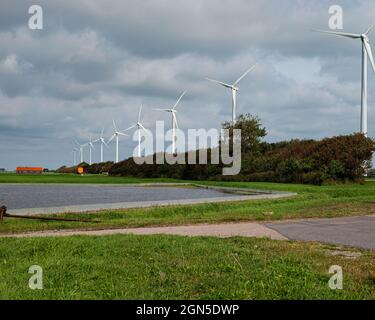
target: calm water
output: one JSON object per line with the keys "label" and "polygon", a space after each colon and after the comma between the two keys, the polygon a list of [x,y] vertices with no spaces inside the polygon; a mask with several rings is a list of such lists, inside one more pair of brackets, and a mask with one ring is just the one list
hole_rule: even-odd
{"label": "calm water", "polygon": [[229,197],[234,195],[213,190],[189,188],[163,187],[134,187],[118,186],[68,185],[14,185],[0,184],[0,204],[4,204],[10,209],[42,208],[51,207],[57,207],[75,205],[102,204],[107,203],[134,202],[169,200],[179,200],[208,198]]}

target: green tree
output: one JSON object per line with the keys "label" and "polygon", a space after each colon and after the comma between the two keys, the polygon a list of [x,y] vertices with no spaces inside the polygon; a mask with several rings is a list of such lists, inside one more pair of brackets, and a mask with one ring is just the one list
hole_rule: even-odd
{"label": "green tree", "polygon": [[238,118],[237,122],[233,126],[233,122],[227,122],[223,123],[223,129],[230,129],[230,138],[232,139],[233,133],[232,135],[233,129],[241,129],[241,149],[243,154],[259,155],[262,144],[262,140],[267,134],[266,128],[262,126],[259,118],[250,114],[241,114]]}

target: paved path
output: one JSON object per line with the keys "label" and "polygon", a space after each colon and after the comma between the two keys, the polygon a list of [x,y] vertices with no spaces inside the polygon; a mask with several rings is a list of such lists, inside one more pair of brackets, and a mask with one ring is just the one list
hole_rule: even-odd
{"label": "paved path", "polygon": [[165,234],[187,236],[212,236],[224,238],[236,236],[253,237],[268,237],[275,240],[285,240],[287,239],[277,232],[262,225],[257,223],[227,223],[225,224],[205,224],[181,226],[161,227],[132,228],[126,229],[117,229],[101,230],[83,231],[75,230],[63,231],[65,230],[58,231],[36,232],[25,233],[16,235],[10,235],[4,237],[45,237],[56,236],[60,237],[78,235],[91,235],[99,236],[119,234],[133,234],[140,235]]}
{"label": "paved path", "polygon": [[375,249],[375,216],[362,216],[360,217],[350,217],[326,219],[309,219],[284,222],[268,223],[265,226],[285,236],[289,239],[294,240],[317,241],[321,242],[345,245],[350,246],[368,249]]}
{"label": "paved path", "polygon": [[353,217],[326,219],[312,219],[289,221],[283,221],[272,223],[251,223],[247,222],[235,223],[213,224],[206,224],[182,226],[137,228],[104,230],[82,231],[79,230],[36,232],[14,235],[0,236],[1,237],[39,237],[85,235],[100,236],[118,234],[135,234],[139,235],[166,234],[186,236],[214,236],[223,238],[236,236],[251,237],[267,237],[274,240],[294,240],[315,241],[334,244],[351,246],[368,249],[375,249],[375,216],[364,216],[360,217]]}

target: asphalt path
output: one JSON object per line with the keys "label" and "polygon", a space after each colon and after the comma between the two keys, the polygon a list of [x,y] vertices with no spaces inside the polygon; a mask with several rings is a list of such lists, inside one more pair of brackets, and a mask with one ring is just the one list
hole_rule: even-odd
{"label": "asphalt path", "polygon": [[336,244],[368,249],[375,249],[375,216],[360,216],[356,217],[349,217],[325,219],[311,219],[291,221],[284,222],[270,223],[265,224],[265,226],[277,232],[281,235],[291,240],[296,240],[313,241]]}

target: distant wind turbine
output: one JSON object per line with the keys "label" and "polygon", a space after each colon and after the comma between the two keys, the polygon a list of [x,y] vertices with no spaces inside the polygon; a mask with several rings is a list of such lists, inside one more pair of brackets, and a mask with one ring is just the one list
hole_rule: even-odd
{"label": "distant wind turbine", "polygon": [[84,147],[88,146],[86,145],[88,144],[81,144],[75,139],[74,138],[74,142],[78,147],[80,155],[80,163],[83,163],[84,162],[83,151]]}
{"label": "distant wind turbine", "polygon": [[186,91],[182,93],[182,94],[179,98],[175,104],[172,108],[162,109],[152,109],[154,110],[167,112],[171,113],[172,117],[172,153],[175,154],[176,154],[176,128],[178,129],[177,115],[176,117],[177,112],[176,108],[186,93]]}
{"label": "distant wind turbine", "polygon": [[77,148],[73,148],[72,152],[73,154],[73,166],[75,166],[77,164],[76,157],[77,152],[79,152],[79,149]]}
{"label": "distant wind turbine", "polygon": [[368,59],[370,60],[372,67],[375,73],[375,67],[374,60],[371,47],[369,40],[368,35],[375,25],[370,26],[363,34],[358,34],[339,32],[334,31],[312,30],[314,31],[331,35],[344,37],[352,39],[360,39],[362,44],[362,73],[361,96],[361,117],[360,128],[361,132],[367,137],[368,133],[368,116],[367,118],[368,111],[368,107],[367,103],[368,93],[367,85],[368,71],[367,69]]}
{"label": "distant wind turbine", "polygon": [[236,80],[232,85],[219,81],[209,78],[205,79],[218,84],[219,84],[224,87],[231,89],[232,97],[232,123],[236,123],[236,118],[237,98],[237,91],[239,90],[238,85],[244,77],[248,74],[254,69],[256,65],[254,65],[249,69]]}
{"label": "distant wind turbine", "polygon": [[88,143],[84,146],[88,146],[89,148],[89,165],[92,165],[92,150],[95,150],[95,148],[93,144],[92,137],[90,134],[90,139]]}
{"label": "distant wind turbine", "polygon": [[125,132],[130,130],[134,128],[137,128],[138,132],[138,157],[141,157],[141,130],[142,130],[147,133],[149,133],[148,132],[141,122],[141,117],[142,107],[142,103],[139,109],[138,118],[137,123],[133,125],[125,130],[123,131]]}
{"label": "distant wind turbine", "polygon": [[108,145],[105,141],[103,136],[104,132],[104,127],[101,132],[100,138],[94,141],[93,142],[93,143],[100,142],[101,152],[101,163],[105,162],[104,161],[104,147],[105,145],[108,149]]}
{"label": "distant wind turbine", "polygon": [[108,144],[114,139],[116,139],[116,154],[115,163],[118,163],[119,161],[119,136],[127,136],[129,135],[125,134],[117,129],[117,127],[115,122],[113,119],[113,125],[114,133],[110,139],[109,138]]}

